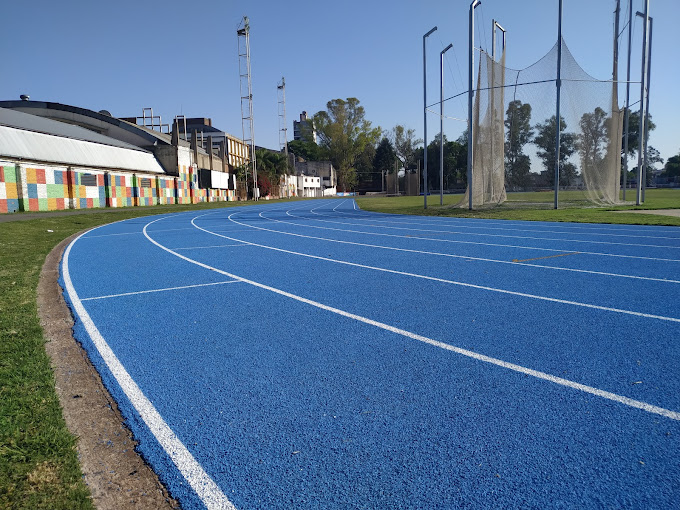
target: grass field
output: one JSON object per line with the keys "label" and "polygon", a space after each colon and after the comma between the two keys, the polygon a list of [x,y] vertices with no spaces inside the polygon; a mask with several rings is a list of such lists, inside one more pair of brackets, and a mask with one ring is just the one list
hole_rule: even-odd
{"label": "grass field", "polygon": [[[515,193],[509,194],[509,203],[487,209],[470,211],[466,208],[455,207],[462,200],[462,195],[444,195],[444,206],[439,205],[440,199],[439,195],[429,195],[428,200],[428,210],[423,210],[423,196],[401,197],[357,197],[357,203],[364,210],[384,213],[501,219],[539,221],[548,221],[661,225],[680,225],[680,217],[614,212],[615,211],[680,208],[680,190],[670,189],[648,189],[643,206],[626,205],[601,208],[586,208],[562,207],[557,210],[553,209],[553,192]],[[569,201],[569,192],[560,192],[560,200]],[[635,190],[628,190],[627,199],[635,198]],[[534,203],[536,207],[526,205]]]}
{"label": "grass field", "polygon": [[[47,254],[62,240],[77,232],[102,224],[139,216],[240,205],[233,202],[184,206],[165,206],[126,209],[114,212],[92,211],[13,222],[0,223],[0,368],[0,508],[51,509],[92,508],[88,490],[82,479],[75,448],[76,440],[66,428],[54,386],[53,374],[44,347],[45,342],[37,315],[36,292],[40,270]],[[512,209],[504,206],[483,211],[471,211],[450,207],[461,197],[447,194],[444,207],[440,207],[437,195],[429,198],[429,209],[423,212],[423,197],[372,198],[358,197],[357,203],[365,210],[392,213],[421,214],[503,219],[680,225],[680,218],[619,213],[611,211],[636,207],[624,206],[607,209]],[[648,190],[644,208],[680,208],[680,190]],[[527,201],[534,199],[550,203],[551,192],[544,196],[517,197]]]}

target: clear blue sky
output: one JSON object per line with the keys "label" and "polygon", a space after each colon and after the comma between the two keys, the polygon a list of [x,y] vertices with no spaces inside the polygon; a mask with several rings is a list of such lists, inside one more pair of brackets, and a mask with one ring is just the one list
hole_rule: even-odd
{"label": "clear blue sky", "polygon": [[[241,122],[236,29],[245,14],[251,19],[251,50],[256,144],[278,149],[277,82],[286,77],[288,134],[292,139],[292,123],[303,109],[313,115],[332,98],[359,97],[369,120],[387,130],[399,123],[414,128],[422,138],[422,35],[435,25],[440,28],[428,41],[428,97],[433,103],[438,96],[438,52],[451,41],[455,49],[447,54],[446,96],[467,89],[468,0],[379,2],[370,0],[333,2],[298,0],[292,2],[252,1],[185,2],[148,0],[103,2],[78,0],[58,2],[41,0],[29,3],[8,2],[3,7],[4,29],[0,32],[3,78],[0,82],[0,99],[17,99],[23,92],[35,99],[108,110],[115,116],[139,116],[143,107],[151,107],[169,123],[176,114],[212,118],[214,126],[241,137]],[[679,0],[650,0],[650,15],[655,18],[650,109],[657,127],[650,140],[665,159],[680,152],[680,100],[677,93],[680,73],[676,48],[680,7]],[[519,69],[528,66],[550,50],[557,38],[557,0],[484,0],[477,11],[476,43],[490,50],[492,18],[496,18],[508,31],[508,67]],[[576,59],[587,72],[600,79],[610,79],[614,0],[564,0],[563,35]],[[634,22],[632,79],[640,80],[641,22]],[[449,138],[456,138],[464,125],[447,119],[444,130]],[[447,115],[465,116],[464,102],[447,104]],[[429,115],[428,137],[438,132],[438,117]],[[620,77],[625,78],[625,47],[623,43]],[[643,0],[633,0],[634,11],[643,9]],[[639,100],[639,88],[632,86],[632,101]],[[623,16],[629,1],[622,0]]]}

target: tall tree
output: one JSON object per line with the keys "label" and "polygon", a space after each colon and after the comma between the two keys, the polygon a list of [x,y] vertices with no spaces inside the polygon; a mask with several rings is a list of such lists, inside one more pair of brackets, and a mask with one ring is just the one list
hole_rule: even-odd
{"label": "tall tree", "polygon": [[[543,161],[544,166],[548,174],[554,171],[556,160],[555,142],[556,138],[555,121],[554,115],[543,123],[540,123],[535,126],[536,135],[534,141],[538,148],[537,154]],[[576,151],[576,135],[572,133],[568,133],[564,132],[567,126],[564,118],[560,116],[560,154],[559,159],[560,175],[559,184],[563,186],[568,186],[572,184],[578,174],[574,165],[566,160]]]}
{"label": "tall tree", "polygon": [[581,162],[581,168],[599,168],[605,157],[608,144],[608,118],[604,110],[597,106],[592,113],[584,113],[579,122],[581,132],[577,139],[577,146]]}
{"label": "tall tree", "polygon": [[375,151],[375,156],[373,162],[373,167],[375,172],[379,172],[382,180],[382,174],[386,175],[393,172],[397,158],[396,153],[391,141],[387,137],[383,137]]}
{"label": "tall tree", "polygon": [[403,164],[405,170],[411,169],[416,165],[415,152],[418,146],[424,142],[420,139],[415,139],[415,129],[408,129],[401,125],[397,125],[392,130],[390,134],[390,139],[394,148],[395,152],[397,156]]}
{"label": "tall tree", "polygon": [[296,140],[292,140],[288,142],[289,152],[294,154],[297,156],[302,158],[306,161],[318,161],[323,159],[323,153],[320,147],[314,141]]}
{"label": "tall tree", "polygon": [[[639,111],[631,111],[629,115],[628,147],[628,154],[631,156],[637,153],[639,145],[639,138],[640,128]],[[652,120],[652,116],[650,113],[649,118],[648,132],[655,130],[656,126]],[[625,144],[625,132],[622,132],[622,141],[621,150],[623,155]],[[625,107],[624,109],[624,115],[625,113]]]}
{"label": "tall tree", "polygon": [[523,151],[524,146],[532,141],[534,135],[531,123],[531,116],[532,108],[530,104],[513,99],[508,106],[504,123],[506,128],[505,157],[505,167],[506,179],[511,187],[518,188],[524,188],[530,185],[530,158]]}
{"label": "tall tree", "polygon": [[321,146],[337,170],[339,188],[345,192],[356,185],[357,179],[355,166],[358,158],[368,144],[375,145],[380,136],[381,131],[380,127],[372,128],[371,123],[365,119],[365,112],[357,98],[348,98],[347,100],[333,99],[327,103],[327,109],[314,114],[313,120]]}
{"label": "tall tree", "polygon": [[376,149],[373,144],[367,144],[362,152],[357,159],[355,167],[356,167],[357,177],[357,188],[366,191],[377,191],[381,190],[381,178],[379,173],[374,170],[374,161],[376,153]]}

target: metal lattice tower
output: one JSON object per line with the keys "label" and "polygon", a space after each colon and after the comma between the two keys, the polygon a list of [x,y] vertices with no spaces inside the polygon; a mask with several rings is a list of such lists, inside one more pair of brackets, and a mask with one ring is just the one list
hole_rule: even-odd
{"label": "metal lattice tower", "polygon": [[286,110],[285,87],[285,77],[282,77],[281,82],[277,85],[278,101],[279,132],[279,141],[280,151],[284,152],[287,159],[288,155],[287,132]]}
{"label": "metal lattice tower", "polygon": [[[248,16],[244,16],[242,21],[237,30],[238,42],[239,72],[241,103],[243,143],[249,147],[250,165],[252,170],[253,182],[253,197],[256,201],[259,196],[259,191],[257,187],[257,170],[254,135],[254,124],[252,94],[251,67],[250,58],[249,30],[250,28]],[[247,177],[246,179],[246,190],[247,188]]]}
{"label": "metal lattice tower", "polygon": [[[287,132],[286,107],[285,90],[285,77],[282,77],[281,82],[277,86],[278,115],[279,121],[279,143],[280,151],[284,152],[286,160],[286,165],[288,165],[288,155]],[[285,183],[286,191],[286,196],[289,197],[288,177],[286,176],[286,185]],[[286,174],[289,172],[286,169]]]}

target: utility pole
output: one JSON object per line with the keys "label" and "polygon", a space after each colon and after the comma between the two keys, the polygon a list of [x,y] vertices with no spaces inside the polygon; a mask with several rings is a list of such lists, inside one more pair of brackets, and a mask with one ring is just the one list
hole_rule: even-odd
{"label": "utility pole", "polygon": [[468,191],[469,199],[469,210],[473,209],[473,160],[473,130],[472,107],[473,79],[474,51],[474,9],[481,4],[481,0],[473,0],[470,5],[469,16],[469,71],[468,110],[468,147],[467,170]]}
{"label": "utility pole", "polygon": [[424,209],[427,209],[427,198],[428,192],[427,173],[428,169],[427,162],[427,92],[426,79],[427,75],[426,68],[426,38],[432,34],[433,32],[437,30],[437,25],[423,36],[423,81],[424,103],[424,111],[423,109],[424,117],[424,167]]}

